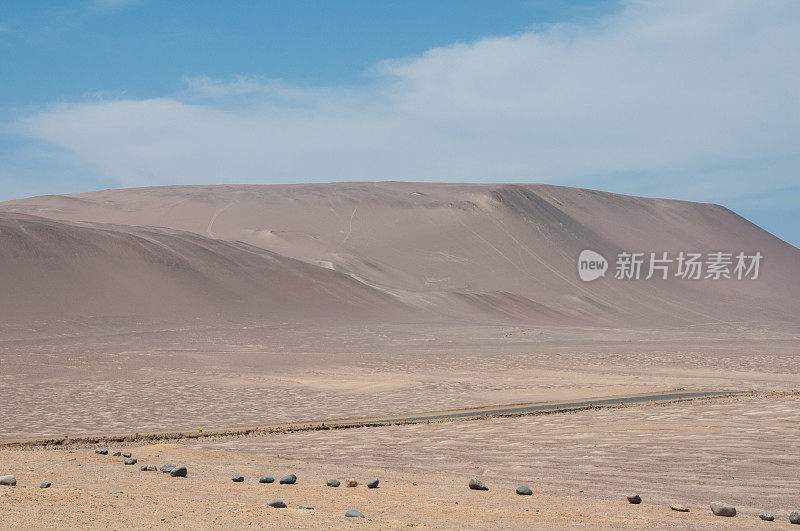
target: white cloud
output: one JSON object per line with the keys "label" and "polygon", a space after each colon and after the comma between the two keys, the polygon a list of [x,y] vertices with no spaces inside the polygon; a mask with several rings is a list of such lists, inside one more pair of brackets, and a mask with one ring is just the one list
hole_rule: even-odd
{"label": "white cloud", "polygon": [[22,120],[22,133],[72,151],[106,177],[131,185],[178,183],[279,182],[382,179],[532,181],[610,188],[620,191],[718,201],[796,184],[800,163],[796,147],[800,138],[800,69],[794,68],[800,53],[800,4],[788,1],[755,2],[734,0],[692,2],[631,1],[615,16],[581,25],[561,24],[537,27],[526,33],[430,50],[419,56],[375,64],[376,82],[362,87],[297,87],[278,81],[242,76],[226,81],[201,76],[185,78],[186,90],[179,95],[147,100],[129,99],[58,105]]}

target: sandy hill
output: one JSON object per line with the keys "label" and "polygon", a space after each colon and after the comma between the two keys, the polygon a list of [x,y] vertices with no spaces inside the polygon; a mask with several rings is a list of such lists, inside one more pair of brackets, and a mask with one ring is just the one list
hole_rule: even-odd
{"label": "sandy hill", "polygon": [[[689,326],[718,323],[798,323],[800,313],[800,251],[719,205],[635,197],[548,185],[504,185],[396,183],[338,183],[334,184],[183,186],[128,189],[32,198],[0,203],[0,287],[8,303],[0,311],[4,323],[37,328],[53,323],[101,326],[152,321],[214,325],[229,322],[312,322],[329,321],[421,322],[442,321],[654,327]],[[621,250],[649,252],[760,252],[764,255],[759,280],[614,280],[613,259]],[[588,283],[577,277],[577,256],[584,248],[600,252],[612,262],[608,277]]]}

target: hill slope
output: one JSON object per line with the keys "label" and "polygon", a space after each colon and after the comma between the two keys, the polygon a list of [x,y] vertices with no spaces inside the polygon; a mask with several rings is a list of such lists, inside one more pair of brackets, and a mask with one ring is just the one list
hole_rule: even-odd
{"label": "hill slope", "polygon": [[[184,311],[202,320],[223,311],[233,319],[255,316],[291,319],[369,319],[382,322],[427,320],[655,327],[737,322],[760,323],[800,321],[800,251],[718,205],[643,198],[545,185],[487,185],[400,183],[338,183],[313,185],[238,185],[158,187],[39,197],[0,203],[0,212],[25,214],[84,225],[57,224],[68,236],[36,241],[43,251],[67,257],[75,245],[99,245],[104,251],[98,255],[87,254],[79,269],[93,272],[79,283],[85,300],[79,312],[92,312],[112,292],[119,301],[137,300],[135,316],[148,315],[160,308],[146,293],[180,291],[180,304],[166,312],[174,316]],[[764,257],[759,280],[613,280],[614,257],[621,250],[649,252],[761,252]],[[578,278],[576,260],[581,249],[597,250],[612,262],[608,277],[587,284]],[[115,288],[91,283],[140,247],[141,237],[168,254],[153,260],[145,245],[117,276],[134,279]],[[25,299],[26,286],[42,281],[16,273],[2,283],[19,286],[16,297]],[[26,220],[5,215],[2,222],[18,226],[32,223],[56,231],[46,220]],[[68,277],[55,267],[38,272],[52,283]],[[48,291],[73,301],[74,289],[50,285]],[[7,267],[16,254],[8,250],[0,255],[5,270],[27,266]],[[103,245],[76,237],[95,230]],[[14,233],[4,228],[0,235],[4,249]],[[31,255],[28,266],[43,268],[42,261]],[[180,271],[162,265],[174,259]],[[41,314],[31,305],[30,318]]]}

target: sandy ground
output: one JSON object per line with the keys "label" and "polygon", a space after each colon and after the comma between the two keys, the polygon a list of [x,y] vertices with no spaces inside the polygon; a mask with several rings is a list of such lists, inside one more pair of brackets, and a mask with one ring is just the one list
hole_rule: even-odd
{"label": "sandy ground", "polygon": [[211,330],[200,336],[174,331],[124,336],[67,337],[25,342],[0,342],[0,386],[4,391],[0,407],[0,441],[22,436],[57,436],[91,433],[205,429],[379,415],[400,415],[486,405],[578,399],[655,392],[672,389],[786,391],[800,387],[795,361],[799,334],[795,331],[738,329],[645,331],[551,327],[400,326],[296,329],[281,327]]}
{"label": "sandy ground", "polygon": [[[658,501],[653,486],[637,485],[646,503],[630,506],[620,492],[606,499],[578,490],[568,493],[544,486],[543,481],[512,467],[503,479],[488,480],[489,492],[470,491],[466,485],[471,474],[456,474],[448,464],[449,452],[427,451],[416,473],[397,469],[394,465],[400,457],[363,454],[360,441],[369,441],[376,430],[352,430],[329,442],[341,450],[331,461],[319,454],[327,444],[311,441],[296,441],[291,460],[266,442],[257,453],[190,448],[173,444],[132,448],[140,463],[126,467],[118,457],[95,455],[91,449],[24,451],[0,450],[1,471],[16,474],[18,487],[0,487],[0,512],[4,528],[18,529],[34,527],[137,528],[167,526],[180,528],[225,527],[336,528],[347,527],[392,528],[421,527],[467,529],[582,527],[625,528],[664,527],[689,528],[748,528],[764,524],[746,510],[732,520],[713,516],[703,500],[685,494],[672,501],[692,507],[689,513],[676,513]],[[160,472],[141,472],[137,464],[150,463],[158,465],[167,461],[188,465],[189,478],[172,478]],[[267,474],[277,477],[291,472],[298,475],[297,485],[259,484],[256,477]],[[329,488],[324,485],[328,477],[353,478],[361,482],[357,488]],[[530,497],[518,496],[513,491],[522,475],[536,493]],[[498,452],[483,451],[492,478],[499,472]],[[268,499],[281,498],[290,508],[277,510],[266,506]],[[345,510],[356,509],[367,515],[365,520],[344,518]],[[381,479],[379,489],[365,489],[363,482],[373,476]],[[475,429],[487,423],[453,423],[447,427]],[[788,528],[782,505],[774,511],[783,522],[769,525]],[[404,435],[390,432],[382,435],[396,437],[398,446],[404,445]],[[235,474],[245,475],[245,483],[233,483],[229,478]],[[40,481],[52,481],[51,489],[38,489]],[[299,504],[313,506],[314,511],[298,509]],[[350,448],[350,459],[341,457]],[[570,420],[565,415],[555,419]],[[291,443],[277,440],[273,444]]]}

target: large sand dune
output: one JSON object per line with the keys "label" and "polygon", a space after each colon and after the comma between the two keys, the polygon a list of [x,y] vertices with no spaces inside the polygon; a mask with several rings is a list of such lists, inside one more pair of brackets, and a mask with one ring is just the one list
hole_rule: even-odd
{"label": "large sand dune", "polygon": [[[800,251],[718,205],[643,198],[545,185],[486,185],[398,183],[339,183],[314,185],[238,185],[141,188],[33,198],[0,203],[0,264],[4,272],[0,285],[10,304],[4,304],[3,323],[26,322],[34,329],[46,324],[93,322],[95,326],[131,326],[153,319],[208,325],[269,319],[281,322],[305,321],[452,322],[668,327],[729,323],[766,324],[797,323],[800,316]],[[576,260],[582,249],[594,249],[612,260],[618,251],[668,252],[759,251],[765,256],[759,280],[616,280],[610,277],[587,283],[579,281]]]}

